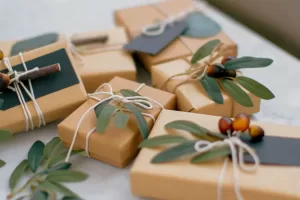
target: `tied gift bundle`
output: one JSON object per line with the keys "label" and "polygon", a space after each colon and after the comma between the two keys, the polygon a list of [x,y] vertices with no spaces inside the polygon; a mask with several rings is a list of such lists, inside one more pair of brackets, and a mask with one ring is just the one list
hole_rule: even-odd
{"label": "tied gift bundle", "polygon": [[175,109],[175,95],[170,93],[155,89],[148,86],[117,77],[115,77],[108,83],[102,85],[93,93],[88,95],[89,99],[81,106],[62,122],[58,126],[59,137],[70,150],[66,160],[67,162],[72,149],[75,150],[85,149],[87,155],[96,159],[121,168],[125,167],[136,155],[139,152],[137,147],[140,141],[147,138],[150,130],[159,114],[162,109]]}
{"label": "tied gift bundle", "polygon": [[201,199],[216,199],[220,200],[243,199],[255,199],[290,200],[299,199],[299,183],[300,162],[298,151],[300,147],[299,127],[249,121],[247,114],[239,114],[232,120],[227,117],[220,117],[174,111],[163,110],[160,115],[148,138],[139,145],[142,149],[135,161],[131,170],[131,190],[135,195],[157,199],[171,199],[175,200],[186,199],[192,200]]}
{"label": "tied gift bundle", "polygon": [[262,58],[245,56],[239,58],[228,56],[226,52],[231,48],[219,40],[211,40],[199,48],[191,58],[181,59],[157,65],[152,68],[152,84],[156,87],[176,94],[179,110],[187,112],[194,112],[204,114],[222,116],[234,116],[239,113],[253,114],[260,110],[260,99],[269,100],[275,97],[273,93],[266,87],[252,78],[244,76],[239,70],[246,68],[259,68],[266,67],[272,64],[273,60],[268,58]]}
{"label": "tied gift bundle", "polygon": [[118,10],[115,13],[115,21],[117,25],[125,27],[131,40],[130,43],[125,46],[125,50],[138,52],[138,56],[149,71],[151,72],[152,66],[164,62],[190,56],[196,51],[198,47],[210,40],[214,39],[218,39],[230,46],[230,50],[227,56],[235,56],[237,53],[237,46],[221,29],[220,25],[206,16],[198,9],[196,4],[191,0],[169,0],[154,4],[137,7]]}
{"label": "tied gift bundle", "polygon": [[46,123],[54,121],[65,117],[75,110],[80,104],[86,100],[86,92],[74,66],[74,63],[66,42],[59,42],[44,47],[23,53],[17,55],[9,58],[5,57],[0,64],[1,76],[1,92],[0,97],[2,104],[0,115],[1,122],[0,128],[8,130],[14,133],[25,131],[46,125]]}

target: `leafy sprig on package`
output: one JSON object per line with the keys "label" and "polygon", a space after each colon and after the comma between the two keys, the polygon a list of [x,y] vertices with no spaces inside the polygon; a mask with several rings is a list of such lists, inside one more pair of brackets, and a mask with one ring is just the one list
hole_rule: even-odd
{"label": "leafy sprig on package", "polygon": [[[62,162],[66,156],[68,151],[57,136],[45,145],[42,141],[37,141],[33,144],[27,154],[27,158],[20,162],[20,164],[15,168],[10,177],[9,182],[9,187],[11,192],[7,197],[7,199],[11,199],[29,188],[31,193],[28,195],[24,195],[18,198],[18,200],[24,199],[39,200],[57,200],[59,195],[63,195],[62,200],[78,200],[80,199],[77,194],[67,187],[63,185],[63,183],[72,182],[80,182],[85,180],[88,176],[85,172],[76,171],[71,169],[72,164],[68,162]],[[32,175],[21,187],[17,188],[21,179],[23,179],[26,174],[27,177],[30,173]],[[73,151],[72,154],[73,155],[83,152],[81,151]]]}
{"label": "leafy sprig on package", "polygon": [[[2,142],[6,141],[12,137],[12,133],[10,131],[2,129],[0,129],[0,142]],[[4,166],[6,163],[4,160],[0,159],[0,168]],[[4,100],[2,99],[0,99],[0,108],[3,106]]]}

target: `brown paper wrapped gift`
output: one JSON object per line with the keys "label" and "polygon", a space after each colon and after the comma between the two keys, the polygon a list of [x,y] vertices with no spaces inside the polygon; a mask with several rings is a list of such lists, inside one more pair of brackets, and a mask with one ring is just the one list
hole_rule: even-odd
{"label": "brown paper wrapped gift", "polygon": [[[250,115],[254,113],[259,112],[260,108],[260,99],[251,93],[245,90],[251,99],[253,103],[253,107],[245,107],[239,104],[235,101],[230,98],[225,92],[223,92],[224,104],[218,104],[209,98],[206,92],[202,86],[198,83],[194,82],[188,82],[181,85],[178,84],[182,83],[187,80],[188,76],[187,75],[183,75],[172,78],[170,81],[168,81],[162,89],[176,94],[178,106],[179,110],[187,112],[193,112],[210,115],[223,116],[234,116],[239,113],[245,113]],[[168,78],[174,75],[186,72],[186,70],[190,68],[190,64],[189,63],[190,57],[185,59],[179,59],[157,65],[152,68],[152,83],[156,88],[161,88]]]}
{"label": "brown paper wrapped gift", "polygon": [[82,59],[77,59],[76,55],[74,55],[75,59],[77,62],[79,73],[81,77],[87,92],[94,92],[100,84],[110,81],[114,76],[118,76],[130,80],[135,80],[136,76],[136,72],[135,65],[133,59],[130,54],[122,50],[123,45],[129,41],[123,28],[116,28],[108,31],[106,31],[81,33],[75,34],[70,38],[73,40],[82,40],[99,36],[100,37],[106,37],[106,40],[103,40],[103,43],[94,43],[82,45],[75,48],[79,50],[80,55]]}
{"label": "brown paper wrapped gift", "polygon": [[[45,118],[45,122],[51,122],[66,117],[71,113],[81,104],[86,100],[87,96],[83,85],[73,66],[74,63],[72,57],[66,43],[64,41],[53,44],[37,49],[23,53],[23,57],[28,69],[28,70],[37,67],[43,67],[57,63],[60,64],[60,72],[32,80],[32,84],[35,98]],[[15,133],[21,132],[26,130],[25,115],[17,96],[12,90],[4,90],[0,97],[4,102],[0,112],[0,129],[7,129]],[[25,71],[19,55],[9,58],[13,70],[20,71]],[[35,127],[38,125],[38,115],[32,101],[27,101],[27,105],[32,117]],[[5,66],[4,61],[0,62],[0,69],[3,73],[7,73]],[[23,95],[25,99],[29,100],[27,95],[23,90]],[[27,81],[23,81],[26,86]]]}
{"label": "brown paper wrapped gift", "polygon": [[[176,161],[162,164],[151,164],[150,162],[153,157],[163,149],[157,148],[143,148],[135,161],[131,171],[131,189],[134,195],[159,199],[179,200],[186,199],[190,200],[207,199],[217,199],[217,184],[224,160],[213,162],[205,162],[197,164],[190,164],[189,160]],[[239,185],[244,199],[267,200],[265,199],[280,200],[293,200],[300,199],[299,186],[299,181],[300,167],[273,165],[260,165],[258,169],[255,173],[251,173],[239,172]],[[212,131],[217,131],[219,117],[197,114],[163,110],[151,132],[149,138],[156,136],[168,134],[167,130],[163,126],[173,120],[188,120],[198,124]],[[299,138],[299,134],[300,128],[286,125],[279,125],[257,122],[251,122],[251,124],[259,124],[265,131],[266,135]],[[222,199],[227,200],[236,199],[233,183],[234,183],[232,167],[231,161],[227,167],[222,186],[223,190]],[[189,133],[184,136],[192,137]]]}
{"label": "brown paper wrapped gift", "polygon": [[[126,166],[136,155],[138,151],[137,147],[142,138],[137,126],[136,121],[132,114],[130,114],[129,123],[125,129],[119,129],[114,126],[112,118],[106,130],[103,134],[99,134],[95,131],[89,138],[89,153],[91,157],[96,159],[121,168]],[[67,118],[63,122],[58,125],[59,136],[66,146],[70,146],[78,122],[82,116],[89,108],[97,103],[97,101],[91,99],[87,101]],[[139,95],[146,96],[157,101],[167,109],[175,109],[175,95],[146,86],[143,86],[139,91]],[[93,110],[87,114],[80,126],[75,142],[74,149],[86,149],[86,137],[89,131],[96,126],[96,116]],[[112,87],[113,91],[118,91],[121,89],[127,89],[136,90],[141,84],[118,77],[116,77],[109,82]],[[155,108],[146,112],[152,114],[156,119],[162,109],[154,105]],[[151,118],[145,117],[149,127],[153,127],[153,122]],[[100,94],[99,98],[103,98],[104,96]]]}
{"label": "brown paper wrapped gift", "polygon": [[[153,23],[157,20],[165,19],[169,16],[177,14],[184,10],[191,8],[193,5],[193,0],[168,0],[155,4],[148,5],[118,10],[115,13],[115,24],[125,27],[131,39],[132,39],[141,33],[142,27]],[[237,47],[235,43],[222,31],[216,35],[212,37],[204,38],[192,38],[181,36],[180,39],[177,39],[173,42],[166,48],[158,54],[154,56],[142,53],[138,53],[140,58],[148,70],[151,71],[152,66],[160,63],[185,57],[192,55],[197,49],[208,41],[215,39],[219,39],[226,44],[230,45],[231,49],[227,54],[234,56],[237,54]]]}

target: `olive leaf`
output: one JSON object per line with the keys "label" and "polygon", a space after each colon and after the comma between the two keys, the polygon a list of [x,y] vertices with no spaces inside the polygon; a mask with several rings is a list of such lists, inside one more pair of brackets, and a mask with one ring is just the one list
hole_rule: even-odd
{"label": "olive leaf", "polygon": [[186,155],[189,154],[195,153],[196,151],[194,147],[196,141],[185,141],[180,144],[173,147],[171,147],[161,152],[154,157],[151,161],[151,163],[162,163],[166,162],[173,161]]}
{"label": "olive leaf", "polygon": [[143,138],[144,139],[146,139],[148,136],[150,131],[148,125],[147,121],[145,120],[143,115],[142,114],[134,105],[130,104],[126,104],[123,106],[134,114],[132,115],[134,115],[137,122],[137,124]]}
{"label": "olive leaf", "polygon": [[0,130],[0,141],[5,141],[12,137],[12,133],[10,131],[6,130]]}
{"label": "olive leaf", "polygon": [[150,147],[155,147],[163,145],[175,143],[179,143],[187,140],[187,139],[181,136],[175,135],[160,135],[162,136],[151,137],[153,138],[148,138],[148,139],[143,141],[139,144],[139,148]]}
{"label": "olive leaf", "polygon": [[59,183],[50,181],[49,180],[45,180],[41,182],[40,183],[38,186],[40,189],[50,191],[62,193],[64,195],[71,197],[77,197],[78,195],[76,194],[68,188],[64,186]]}
{"label": "olive leaf", "polygon": [[239,76],[238,78],[237,76],[237,82],[246,89],[253,94],[258,97],[262,99],[269,100],[274,98],[275,97],[273,93],[266,87],[260,83],[248,77],[243,76]]}
{"label": "olive leaf", "polygon": [[200,82],[203,87],[208,95],[212,100],[218,104],[223,104],[224,102],[224,101],[220,88],[216,79],[214,78],[208,77],[207,75],[200,79]]}
{"label": "olive leaf", "polygon": [[121,89],[120,92],[124,97],[138,96],[142,96],[141,95],[134,91],[129,89]]}
{"label": "olive leaf", "polygon": [[243,90],[237,85],[232,81],[227,79],[223,79],[222,78],[221,83],[224,89],[236,102],[245,107],[253,107],[253,103],[251,99],[244,90]]}
{"label": "olive leaf", "polygon": [[59,171],[54,171],[49,173],[46,179],[46,180],[54,182],[78,182],[86,180],[88,177],[89,176],[85,173],[77,171],[67,170],[57,170]]}
{"label": "olive leaf", "polygon": [[68,170],[71,166],[72,164],[68,162],[65,162],[57,164],[52,167],[41,172],[39,173],[42,174],[47,174],[54,171],[61,170]]}
{"label": "olive leaf", "polygon": [[[66,150],[64,150],[55,156],[51,159],[48,165],[48,168],[52,168],[53,167],[58,163],[62,161],[66,158],[68,152],[66,148],[64,149]],[[82,150],[74,150],[71,152],[71,156],[82,153],[84,151]]]}
{"label": "olive leaf", "polygon": [[221,26],[215,21],[209,18],[202,13],[200,12],[192,12],[186,16],[185,21],[187,22],[188,26],[188,27],[183,34],[184,36],[189,37],[201,38],[205,38],[213,36],[217,34],[221,31]]}
{"label": "olive leaf", "polygon": [[227,70],[233,70],[245,68],[257,68],[266,67],[273,63],[273,60],[268,58],[264,58],[246,57],[242,57],[240,58],[234,59],[229,61],[224,64],[224,68]]}
{"label": "olive leaf", "polygon": [[47,200],[48,198],[48,193],[44,191],[42,191],[38,189],[34,192],[34,193],[31,199],[32,200]]}
{"label": "olive leaf", "polygon": [[196,156],[192,158],[191,163],[197,163],[209,161],[219,158],[223,157],[228,156],[231,154],[230,148],[228,147],[218,147],[220,148],[215,148],[207,152],[201,153],[200,155],[196,155]]}
{"label": "olive leaf", "polygon": [[44,149],[43,156],[43,160],[47,160],[50,156],[52,152],[55,148],[61,141],[60,141],[59,137],[54,137],[51,141],[46,144]]}
{"label": "olive leaf", "polygon": [[125,128],[127,124],[129,119],[129,115],[123,112],[119,111],[118,111],[115,116],[115,120],[114,122],[116,127],[119,128]]}
{"label": "olive leaf", "polygon": [[20,180],[24,173],[28,165],[28,160],[23,160],[15,169],[12,173],[9,179],[9,186],[12,191],[16,186],[19,180]]}
{"label": "olive leaf", "polygon": [[51,152],[51,153],[47,161],[47,168],[52,167],[56,164],[62,160],[66,157],[68,151],[65,147],[62,141],[60,141],[53,149]]}
{"label": "olive leaf", "polygon": [[107,126],[108,126],[110,119],[112,115],[117,109],[117,107],[112,105],[109,105],[109,104],[105,106],[98,117],[96,125],[96,131],[99,133],[104,133]]}
{"label": "olive leaf", "polygon": [[73,197],[65,196],[60,200],[84,200],[82,199],[77,197]]}
{"label": "olive leaf", "polygon": [[5,161],[0,159],[0,168],[1,168],[6,165],[6,162]]}
{"label": "olive leaf", "polygon": [[211,54],[214,49],[220,42],[220,40],[216,39],[217,40],[212,40],[208,42],[202,46],[196,51],[191,60],[191,64],[195,64],[202,59]]}
{"label": "olive leaf", "polygon": [[43,157],[43,151],[45,146],[43,142],[39,141],[36,141],[32,146],[29,151],[28,154],[28,165],[31,170],[31,171],[35,173],[38,168]]}
{"label": "olive leaf", "polygon": [[96,117],[98,118],[103,109],[107,106],[106,105],[110,103],[112,99],[107,99],[109,100],[104,101],[97,106],[96,106],[94,110],[95,110]]}

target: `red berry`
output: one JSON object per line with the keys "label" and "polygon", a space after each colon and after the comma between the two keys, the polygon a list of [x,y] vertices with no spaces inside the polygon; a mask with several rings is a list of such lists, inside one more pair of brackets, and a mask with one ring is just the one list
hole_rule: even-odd
{"label": "red berry", "polygon": [[240,131],[244,132],[245,131],[249,128],[250,122],[250,120],[247,114],[242,113],[238,114],[234,119],[233,124],[233,129],[236,131]]}
{"label": "red berry", "polygon": [[1,73],[0,74],[0,92],[2,92],[9,86],[10,82],[10,78],[7,74]]}
{"label": "red berry", "polygon": [[225,70],[223,66],[224,65],[218,64],[212,64],[214,65],[209,65],[208,69],[207,70],[207,75],[214,78],[219,78],[224,77]]}
{"label": "red berry", "polygon": [[222,117],[219,121],[218,126],[219,124],[219,129],[221,133],[226,135],[229,133],[227,133],[229,130],[231,134],[233,130],[232,124],[232,120],[228,117]]}

